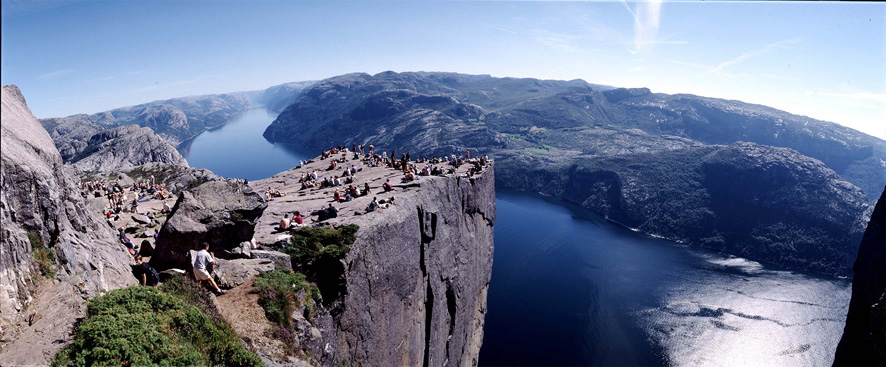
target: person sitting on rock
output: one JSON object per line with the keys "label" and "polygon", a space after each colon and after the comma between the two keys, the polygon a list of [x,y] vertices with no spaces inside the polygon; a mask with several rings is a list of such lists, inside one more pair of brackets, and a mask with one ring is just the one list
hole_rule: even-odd
{"label": "person sitting on rock", "polygon": [[329,219],[329,214],[327,210],[325,209],[321,209],[317,211],[318,219],[317,218],[316,222],[321,222],[326,220]]}
{"label": "person sitting on rock", "polygon": [[118,229],[119,233],[119,238],[121,242],[122,243],[127,246],[128,249],[131,255],[135,256],[135,249],[133,244],[126,234],[124,229],[125,228],[121,227]]}
{"label": "person sitting on rock", "polygon": [[291,224],[288,213],[284,215],[279,224],[279,229],[282,230],[286,230],[290,228]]}
{"label": "person sitting on rock", "polygon": [[391,183],[388,178],[386,181],[383,185],[383,189],[385,193],[386,192],[392,191],[393,188]]}
{"label": "person sitting on rock", "polygon": [[293,215],[293,222],[299,226],[303,224],[303,219],[299,211],[295,211]]}
{"label": "person sitting on rock", "polygon": [[328,214],[328,218],[336,218],[337,216],[337,209],[330,203],[328,208],[327,210]]}
{"label": "person sitting on rock", "polygon": [[193,264],[195,279],[202,284],[204,281],[208,281],[211,286],[213,287],[216,294],[220,295],[226,293],[226,292],[220,289],[208,271],[209,264],[215,264],[216,261],[213,254],[209,252],[209,244],[205,242],[202,245],[202,249],[196,254],[194,263]]}
{"label": "person sitting on rock", "polygon": [[365,196],[371,193],[371,192],[368,181],[365,184],[364,182],[364,187],[360,195],[361,196]]}
{"label": "person sitting on rock", "polygon": [[141,255],[136,255],[135,258],[136,265],[133,270],[136,276],[141,285],[146,286],[156,286],[159,281],[159,275],[155,269],[148,264],[144,263]]}
{"label": "person sitting on rock", "polygon": [[372,212],[379,208],[379,204],[376,197],[374,197],[365,210],[366,213]]}
{"label": "person sitting on rock", "polygon": [[170,213],[172,209],[167,201],[164,201],[163,204],[163,208],[161,209],[161,213]]}

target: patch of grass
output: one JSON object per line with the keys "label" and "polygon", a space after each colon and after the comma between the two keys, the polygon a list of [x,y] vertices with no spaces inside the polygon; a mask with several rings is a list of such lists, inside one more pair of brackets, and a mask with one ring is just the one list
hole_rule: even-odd
{"label": "patch of grass", "polygon": [[299,301],[295,299],[295,293],[306,287],[305,275],[298,273],[291,273],[278,269],[261,274],[254,282],[254,286],[259,295],[259,303],[263,308],[269,320],[276,324],[286,327],[290,325],[290,316],[295,308],[298,307]]}
{"label": "patch of grass", "polygon": [[309,264],[319,257],[329,257],[337,259],[341,259],[347,254],[356,238],[356,233],[359,228],[356,224],[350,224],[333,229],[325,227],[316,228],[306,227],[297,228],[294,232],[291,241],[291,246],[283,249],[285,253],[290,255],[294,265],[302,265]]}
{"label": "patch of grass", "polygon": [[40,234],[36,232],[28,232],[27,236],[32,249],[32,260],[36,262],[40,271],[43,276],[51,278],[56,275],[56,271],[55,266],[57,261],[56,258],[55,249],[46,247]]}
{"label": "patch of grass", "polygon": [[246,349],[227,323],[205,312],[205,308],[194,304],[208,298],[201,295],[202,289],[195,289],[185,280],[180,280],[170,286],[158,287],[142,287],[138,286],[115,290],[89,301],[87,305],[87,315],[75,328],[76,334],[73,343],[59,352],[52,360],[52,366],[90,366],[94,365],[113,366],[150,365],[196,365],[259,366],[263,364],[256,355]]}

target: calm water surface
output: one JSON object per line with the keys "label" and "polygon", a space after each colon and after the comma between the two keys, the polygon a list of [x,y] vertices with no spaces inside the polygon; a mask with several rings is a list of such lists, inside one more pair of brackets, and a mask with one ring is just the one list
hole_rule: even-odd
{"label": "calm water surface", "polygon": [[648,365],[707,366],[829,366],[841,334],[850,295],[850,282],[770,269],[752,261],[686,247],[672,242],[648,237],[611,223],[580,208],[525,193],[498,190],[493,274],[489,290],[484,342],[479,359],[480,365]]}
{"label": "calm water surface", "polygon": [[[529,194],[498,190],[494,262],[480,365],[657,365],[696,366],[829,366],[841,334],[850,295],[850,282],[771,269],[751,261],[688,247],[636,233],[608,222],[580,208]],[[257,108],[217,130],[201,134],[180,150],[193,167],[207,168],[219,175],[253,180],[265,178],[297,165],[298,160],[316,155],[294,146],[269,143],[260,135],[276,116]]]}
{"label": "calm water surface", "polygon": [[301,147],[292,144],[270,143],[262,135],[266,127],[278,116],[262,108],[256,108],[246,112],[236,119],[218,129],[205,132],[190,141],[183,144],[178,149],[192,167],[208,169],[221,176],[255,180],[269,177],[298,165],[298,161],[319,155],[319,152],[312,153]]}

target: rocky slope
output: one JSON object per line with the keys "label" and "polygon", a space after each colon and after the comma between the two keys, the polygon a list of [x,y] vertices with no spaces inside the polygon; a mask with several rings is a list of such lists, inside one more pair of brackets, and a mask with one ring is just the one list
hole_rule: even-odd
{"label": "rocky slope", "polygon": [[[88,206],[64,170],[62,160],[50,137],[27,107],[24,98],[15,86],[3,86],[2,91],[2,165],[0,172],[0,221],[0,327],[3,339],[0,348],[0,360],[9,365],[42,364],[70,338],[69,331],[75,320],[84,313],[83,301],[103,291],[134,284],[129,265],[130,257],[108,225],[88,211]],[[44,275],[58,281],[44,280]]]}
{"label": "rocky slope", "polygon": [[[348,162],[362,169],[358,174],[361,183],[368,183],[374,194],[336,205],[339,210],[339,217],[327,221],[333,226],[355,224],[359,226],[353,246],[341,262],[326,267],[328,276],[341,282],[317,282],[323,297],[322,303],[329,312],[316,318],[312,325],[306,325],[302,342],[323,365],[408,366],[475,366],[483,337],[487,292],[492,268],[495,215],[495,172],[491,165],[473,178],[464,177],[469,165],[463,165],[456,174],[440,177],[424,176],[412,183],[400,183],[401,173],[382,167],[375,168]],[[296,179],[301,173],[316,170],[323,177],[341,173],[337,171],[325,171],[329,160],[318,160],[303,167],[284,172],[270,178],[249,183],[257,189],[271,186],[287,195],[271,200],[258,222],[255,238],[264,243],[276,242],[280,235],[271,230],[284,214],[297,210],[306,213],[328,203],[332,194],[330,189],[301,189]],[[392,207],[360,215],[373,196],[383,199],[397,198]],[[388,178],[395,184],[392,192],[382,193],[381,186]]]}
{"label": "rocky slope", "polygon": [[295,141],[318,149],[340,143],[334,140],[346,137],[355,142],[368,142],[400,151],[410,150],[430,153],[450,153],[468,148],[492,153],[503,149],[534,150],[563,150],[603,155],[619,154],[620,145],[601,145],[601,141],[614,134],[630,138],[622,141],[630,146],[648,145],[660,150],[654,140],[671,137],[702,144],[729,144],[740,141],[791,148],[818,160],[864,190],[873,201],[886,178],[886,142],[840,125],[791,114],[760,105],[688,95],[669,95],[651,92],[647,89],[614,89],[592,85],[580,80],[564,81],[507,78],[449,73],[403,73],[385,72],[374,75],[350,74],[321,81],[307,89],[264,133],[270,141]]}
{"label": "rocky slope", "polygon": [[184,141],[195,137],[204,131],[223,125],[239,114],[253,106],[252,97],[254,93],[240,92],[227,94],[192,96],[152,102],[134,106],[120,108],[90,115],[81,114],[60,118],[40,119],[41,123],[51,135],[63,157],[67,161],[73,158],[89,144],[84,141],[99,131],[125,125],[137,125],[149,128],[175,146]]}
{"label": "rocky slope", "polygon": [[851,299],[844,332],[837,349],[834,362],[834,366],[879,366],[886,365],[886,188],[877,203],[860,245],[853,269],[854,274]]}
{"label": "rocky slope", "polygon": [[187,162],[176,149],[165,140],[156,134],[151,129],[132,125],[127,125],[111,129],[100,131],[88,139],[84,148],[68,161],[75,169],[81,172],[103,172],[114,170],[127,169],[149,163],[160,163],[187,166]]}
{"label": "rocky slope", "polygon": [[790,268],[839,275],[848,275],[864,225],[863,218],[868,203],[860,190],[841,178],[819,161],[804,156],[790,149],[765,146],[751,143],[738,143],[727,146],[704,146],[663,152],[630,154],[613,157],[578,156],[570,158],[551,157],[546,161],[527,154],[502,154],[499,160],[499,184],[505,187],[527,190],[561,198],[593,210],[616,222],[652,234]]}

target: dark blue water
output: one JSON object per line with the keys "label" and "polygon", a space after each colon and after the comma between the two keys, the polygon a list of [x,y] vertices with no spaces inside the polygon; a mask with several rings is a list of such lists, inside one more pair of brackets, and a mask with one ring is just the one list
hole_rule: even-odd
{"label": "dark blue water", "polygon": [[480,365],[643,365],[806,366],[829,365],[842,332],[850,291],[850,282],[768,269],[757,262],[689,248],[669,241],[649,237],[611,223],[580,208],[530,194],[498,190],[493,277],[489,289],[484,341],[479,360]]}
{"label": "dark blue water", "polygon": [[[672,242],[646,236],[618,226],[580,208],[530,194],[499,190],[496,195],[497,213],[493,272],[489,291],[484,340],[479,365],[644,365],[711,366],[829,366],[841,335],[850,293],[850,282],[770,269],[756,262],[683,246]],[[266,178],[296,165],[298,161],[316,155],[293,146],[269,144],[260,134],[275,117],[262,110],[253,110],[220,129],[202,134],[181,150],[192,166],[206,168],[222,176],[255,179]]]}
{"label": "dark blue water", "polygon": [[269,177],[298,165],[298,161],[316,156],[320,152],[312,152],[293,144],[270,143],[262,135],[266,127],[275,119],[276,115],[262,108],[257,108],[248,111],[237,118],[218,129],[205,132],[180,146],[178,150],[187,159],[190,166],[198,168],[206,168],[220,176],[255,180]]}

